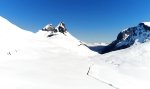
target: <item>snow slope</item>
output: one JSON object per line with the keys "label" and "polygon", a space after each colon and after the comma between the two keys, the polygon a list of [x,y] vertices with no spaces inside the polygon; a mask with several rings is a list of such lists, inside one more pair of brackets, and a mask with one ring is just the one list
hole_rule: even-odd
{"label": "snow slope", "polygon": [[91,62],[87,60],[92,56],[96,55],[96,53],[91,51],[86,47],[84,45],[80,45],[81,43],[80,41],[75,38],[68,32],[65,35],[59,32],[55,35],[51,37],[47,37],[50,33],[51,32],[44,31],[40,31],[36,33],[35,34],[21,29],[11,23],[2,17],[0,17],[0,43],[1,41],[0,48],[0,89],[113,89],[112,87],[98,81],[88,76],[87,77],[87,72],[91,63]]}
{"label": "snow slope", "polygon": [[112,52],[103,55],[99,55],[92,58],[93,64],[90,69],[89,74],[89,76],[93,77],[100,81],[106,82],[106,83],[111,85],[119,89],[150,89],[150,59],[149,61],[150,55],[150,42],[145,42],[147,43],[142,43],[137,45],[133,45],[132,47],[125,49]]}
{"label": "snow slope", "polygon": [[[26,35],[31,35],[29,36],[33,35],[33,33],[26,31],[23,30],[15,25],[11,23],[7,20],[4,18],[0,16],[0,24],[1,22],[0,27],[0,36],[4,36],[9,38],[12,37],[18,37],[18,36],[23,37],[26,36],[24,37],[29,37]],[[17,35],[16,33],[17,31]],[[22,35],[23,34],[25,35]]]}
{"label": "snow slope", "polygon": [[26,42],[27,39],[30,39],[34,37],[34,34],[31,32],[23,30],[15,25],[11,23],[7,20],[4,18],[0,16],[0,24],[1,22],[0,27],[0,43],[1,41],[0,47],[0,51],[1,49],[0,53],[5,54],[6,54],[10,51],[14,51],[13,52],[20,48],[24,48],[25,45],[29,43]]}

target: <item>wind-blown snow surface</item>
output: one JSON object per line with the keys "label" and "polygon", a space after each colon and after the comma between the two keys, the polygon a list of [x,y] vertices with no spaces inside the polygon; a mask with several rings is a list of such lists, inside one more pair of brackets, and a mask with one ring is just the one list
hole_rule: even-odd
{"label": "wind-blown snow surface", "polygon": [[150,59],[149,61],[150,55],[150,42],[146,42],[146,43],[135,45],[129,48],[122,50],[117,51],[102,55],[96,56],[92,59],[94,62],[91,68],[90,69],[89,75],[101,81],[103,81],[113,85],[114,86],[120,89],[150,89]]}
{"label": "wind-blown snow surface", "polygon": [[96,55],[97,54],[93,52],[83,45],[79,45],[82,43],[76,39],[67,32],[66,35],[59,33],[56,35],[51,37],[47,37],[48,33],[49,32],[39,31],[39,32],[35,34],[27,31],[25,31],[12,24],[5,19],[1,17],[0,18],[0,43],[1,41],[0,48],[0,89],[113,89],[113,88],[90,77],[86,75],[87,72],[91,63],[88,61],[89,57]]}

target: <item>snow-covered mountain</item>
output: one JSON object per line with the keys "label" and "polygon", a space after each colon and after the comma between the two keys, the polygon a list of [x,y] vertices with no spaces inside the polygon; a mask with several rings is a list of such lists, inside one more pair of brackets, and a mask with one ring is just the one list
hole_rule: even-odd
{"label": "snow-covered mountain", "polygon": [[133,45],[135,45],[139,43],[143,43],[149,41],[150,37],[150,22],[144,22],[140,23],[138,26],[132,27],[131,27],[122,31],[118,34],[117,39],[103,49],[103,51],[99,53],[106,53],[108,52],[117,50],[127,48]]}
{"label": "snow-covered mountain", "polygon": [[[0,17],[0,33],[1,47],[4,51],[4,49],[8,50],[9,48],[12,49],[21,49],[26,47],[27,46],[31,46],[31,48],[34,44],[35,46],[39,44],[38,43],[36,44],[39,40],[43,40],[49,42],[50,45],[53,44],[59,47],[65,48],[65,50],[70,50],[74,52],[77,52],[77,54],[86,55],[87,57],[87,54],[91,55],[91,51],[86,46],[82,45],[82,42],[71,35],[67,30],[64,23],[62,22],[57,25],[59,26],[54,27],[50,24],[46,25],[43,29],[39,30],[37,33],[33,33],[22,29],[11,23],[9,21],[2,17]],[[34,42],[31,43],[32,40],[36,42],[32,43]],[[92,52],[93,54],[97,54],[93,52]]]}
{"label": "snow-covered mountain", "polygon": [[[43,29],[39,31],[43,32],[44,31],[46,33],[48,33],[44,35],[48,37],[49,37],[60,34],[60,33],[66,35],[68,33],[67,30],[67,29],[64,23],[62,22],[61,22],[55,27],[51,25],[53,24],[48,24],[43,28],[41,28]],[[73,36],[72,35],[72,37],[73,37]]]}
{"label": "snow-covered mountain", "polygon": [[[60,31],[55,32],[47,31],[40,30],[39,32],[35,33],[29,32],[22,29],[18,27],[11,23],[7,20],[2,17],[0,17],[0,43],[1,41],[0,48],[0,89],[101,89],[113,89],[112,87],[98,81],[86,75],[90,64],[92,63],[90,62],[89,61],[89,57],[98,54],[90,50],[85,46],[81,44],[81,42],[74,37],[67,31],[64,33]],[[54,29],[61,28],[62,31],[62,29],[64,25],[60,23],[60,25]],[[51,34],[56,34],[52,36],[47,36]],[[52,25],[48,25],[46,28],[50,26]]]}
{"label": "snow-covered mountain", "polygon": [[68,32],[66,27],[64,23],[62,22],[61,22],[55,27],[49,24],[45,26],[42,30],[39,30],[36,34],[38,37],[46,39],[44,38],[46,38],[53,43],[59,47],[65,48],[67,50],[71,50],[77,53],[77,54],[81,54],[87,56],[87,53],[90,57],[90,55],[94,55],[98,53],[92,52],[91,51],[91,50],[82,43],[83,42],[77,39]]}

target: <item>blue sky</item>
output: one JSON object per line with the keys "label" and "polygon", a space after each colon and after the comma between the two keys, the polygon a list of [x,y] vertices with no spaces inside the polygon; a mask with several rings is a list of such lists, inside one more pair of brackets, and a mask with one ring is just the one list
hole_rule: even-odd
{"label": "blue sky", "polygon": [[137,25],[140,22],[146,21],[150,21],[150,0],[0,0],[0,15],[4,17],[13,23],[22,28],[26,30],[29,30],[33,32],[36,32],[44,26],[49,23],[52,23],[55,27],[60,21],[64,21],[70,33],[79,39],[88,42],[110,42],[114,40],[119,32],[124,29],[128,27]]}

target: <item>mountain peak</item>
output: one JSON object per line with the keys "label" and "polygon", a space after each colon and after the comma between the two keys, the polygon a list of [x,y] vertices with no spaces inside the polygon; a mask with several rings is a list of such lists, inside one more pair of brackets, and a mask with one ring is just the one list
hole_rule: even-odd
{"label": "mountain peak", "polygon": [[143,24],[146,25],[150,27],[150,22],[143,22],[139,24]]}
{"label": "mountain peak", "polygon": [[44,31],[53,31],[54,30],[54,26],[53,28],[52,24],[48,24],[43,28],[41,29]]}
{"label": "mountain peak", "polygon": [[65,23],[64,22],[60,22],[57,27],[61,27],[65,28]]}
{"label": "mountain peak", "polygon": [[144,28],[146,30],[150,30],[150,22],[143,22],[139,24],[139,26]]}
{"label": "mountain peak", "polygon": [[49,37],[59,34],[57,33],[61,33],[65,35],[66,35],[67,30],[65,25],[64,22],[60,22],[55,28],[52,24],[47,24],[43,29],[42,27],[42,31],[45,31],[49,32],[47,36]]}
{"label": "mountain peak", "polygon": [[57,26],[56,28],[58,31],[63,33],[67,31],[67,29],[64,22],[60,22]]}

